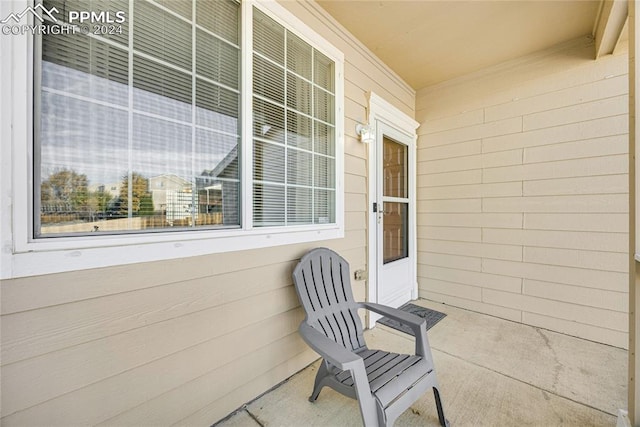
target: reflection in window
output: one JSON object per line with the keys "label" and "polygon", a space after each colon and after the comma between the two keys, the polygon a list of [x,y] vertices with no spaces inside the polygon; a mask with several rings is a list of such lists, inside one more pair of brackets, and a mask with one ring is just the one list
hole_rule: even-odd
{"label": "reflection in window", "polygon": [[[120,232],[179,227],[206,227],[239,226],[240,60],[239,35],[240,7],[238,2],[230,0],[198,2],[185,1],[133,2],[115,0],[110,3],[114,10],[128,11],[123,34],[104,37],[66,34],[42,36],[40,88],[35,102],[40,111],[39,132],[36,136],[36,173],[40,186],[36,191],[37,216],[35,234],[40,237],[95,232]],[[56,7],[59,11],[73,10],[74,2],[63,0],[44,1],[47,8]],[[68,14],[61,13],[57,20],[64,20]]]}
{"label": "reflection in window", "polygon": [[[407,146],[394,141],[386,136],[383,136],[383,194],[385,198],[392,198],[398,201],[384,201],[383,230],[383,263],[388,263],[408,257],[408,199],[408,180],[408,150]],[[401,201],[396,199],[406,199]]]}
{"label": "reflection in window", "polygon": [[[252,73],[249,87],[241,88],[240,0],[193,1],[189,0],[113,0],[107,1],[43,0],[46,7],[60,11],[55,16],[60,23],[67,19],[69,10],[110,11],[126,11],[122,33],[101,36],[77,34],[42,34],[35,98],[35,143],[34,236],[46,237],[103,232],[115,233],[211,227],[240,227],[240,193],[245,190],[253,203],[249,208],[256,227],[319,224],[336,224],[336,62],[256,8],[253,12],[253,51],[244,53],[247,60],[251,54]],[[241,138],[241,90],[251,99],[244,119],[252,121],[245,145],[252,153],[251,181],[240,182]]]}
{"label": "reflection in window", "polygon": [[384,152],[383,161],[384,179],[383,192],[384,196],[403,198],[407,198],[407,172],[408,166],[407,161],[408,155],[407,146],[396,142],[385,136],[383,138],[383,148]]}
{"label": "reflection in window", "polygon": [[383,262],[384,264],[408,257],[408,203],[384,202],[383,233]]}

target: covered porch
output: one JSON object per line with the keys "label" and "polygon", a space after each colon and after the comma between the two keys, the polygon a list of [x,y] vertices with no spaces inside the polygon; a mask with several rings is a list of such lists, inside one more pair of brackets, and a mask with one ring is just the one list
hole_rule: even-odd
{"label": "covered porch", "polygon": [[[592,426],[616,425],[617,409],[627,407],[627,351],[622,349],[458,308],[421,299],[414,303],[446,314],[447,316],[430,329],[428,333],[441,385],[447,417],[452,425],[529,425],[548,426],[555,425]],[[362,424],[357,403],[327,388],[323,389],[318,400],[313,404],[308,401],[318,363],[317,361],[246,405],[216,425],[222,427],[326,425],[357,426]],[[389,349],[400,352],[412,352],[414,338],[388,327],[379,325],[365,333],[369,347]],[[435,405],[431,394],[426,394],[398,419],[397,426],[439,426]]]}
{"label": "covered porch", "polygon": [[[365,144],[357,129],[370,121],[372,92],[420,126],[411,135],[411,190],[412,286],[414,303],[448,314],[429,333],[447,417],[453,425],[602,426],[625,422],[618,411],[628,409],[632,423],[640,424],[640,361],[636,349],[640,337],[636,234],[636,145],[638,24],[635,1],[384,2],[228,0],[238,12],[237,27],[252,28],[252,16],[278,4],[278,25],[295,35],[299,26],[311,46],[330,44],[343,55],[332,75],[338,83],[335,133],[337,168],[326,168],[338,184],[335,228],[324,228],[330,216],[317,217],[317,223],[294,231],[246,226],[261,219],[262,210],[246,209],[236,231],[204,229],[201,234],[151,233],[121,241],[112,236],[88,245],[84,240],[30,242],[31,188],[30,162],[32,98],[32,41],[7,35],[0,41],[9,61],[0,61],[2,159],[0,224],[4,249],[1,256],[1,425],[185,425],[252,426],[362,425],[357,403],[325,388],[314,405],[307,401],[319,361],[296,331],[303,314],[291,283],[291,271],[305,251],[327,245],[349,260],[356,300],[378,302],[376,285],[375,204],[372,143]],[[254,112],[251,80],[238,69],[234,77],[246,79],[242,117],[246,118],[238,143],[244,156],[245,194],[254,192],[251,159],[256,128],[263,140],[271,125],[250,122]],[[401,352],[412,351],[412,337],[379,325],[365,333],[369,346]],[[424,395],[395,425],[439,425],[432,396]],[[197,36],[196,8],[185,18],[158,0],[138,3],[169,17]],[[0,17],[26,10],[27,1],[0,2]],[[210,216],[223,209],[207,197],[202,209]],[[251,61],[253,50],[236,45],[242,60]],[[195,112],[195,87],[182,94]],[[178,64],[193,71],[191,54]],[[135,59],[133,37],[124,57]],[[194,139],[196,126],[190,122],[186,137]],[[431,36],[417,34],[418,27],[435,31]],[[134,61],[129,61],[126,76],[134,76]],[[432,56],[417,51],[421,47],[432,47]],[[251,47],[250,31],[240,37]],[[116,53],[126,50],[106,40]],[[133,132],[121,140],[133,145]],[[276,63],[283,76],[291,71]]]}

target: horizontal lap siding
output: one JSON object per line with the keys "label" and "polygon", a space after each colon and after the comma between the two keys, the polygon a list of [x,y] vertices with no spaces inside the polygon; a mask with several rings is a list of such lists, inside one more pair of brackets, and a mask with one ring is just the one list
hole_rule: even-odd
{"label": "horizontal lap siding", "polygon": [[621,347],[627,347],[628,287],[628,100],[626,56],[612,56],[593,62],[584,39],[554,50],[420,91],[417,97],[417,118],[420,123],[418,145],[418,278],[421,297]]}
{"label": "horizontal lap siding", "polygon": [[[313,246],[328,246],[347,258],[352,270],[366,269],[366,242],[367,170],[366,147],[356,138],[355,125],[365,120],[366,92],[372,90],[413,117],[416,93],[313,3],[284,2],[284,6],[345,53],[345,157],[345,239],[139,264],[2,281],[1,319],[2,425],[209,425],[308,365],[318,356],[298,337],[297,328],[304,316],[292,285],[291,273],[298,259]],[[365,299],[365,282],[352,282],[357,300]]]}

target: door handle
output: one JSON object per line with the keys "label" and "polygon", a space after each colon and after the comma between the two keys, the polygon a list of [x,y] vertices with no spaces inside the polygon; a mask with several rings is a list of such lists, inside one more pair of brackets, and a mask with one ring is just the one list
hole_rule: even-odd
{"label": "door handle", "polygon": [[376,213],[383,215],[385,214],[389,214],[392,212],[390,211],[385,211],[384,208],[380,208],[380,206],[378,203],[374,202],[373,205],[373,212]]}

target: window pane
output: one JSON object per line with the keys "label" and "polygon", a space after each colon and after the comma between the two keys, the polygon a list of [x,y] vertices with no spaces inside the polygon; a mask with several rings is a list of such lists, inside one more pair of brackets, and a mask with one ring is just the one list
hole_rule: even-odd
{"label": "window pane", "polygon": [[312,49],[310,45],[295,35],[287,31],[287,69],[292,71],[310,81],[312,77]]}
{"label": "window pane", "polygon": [[132,165],[132,171],[147,178],[159,175],[176,175],[185,181],[185,186],[191,190],[191,155],[192,151],[191,142],[191,126],[179,124],[159,119],[136,114],[133,118]]}
{"label": "window pane", "polygon": [[284,28],[258,9],[254,8],[253,29],[253,39],[254,51],[260,54],[284,67],[284,50],[285,32]]}
{"label": "window pane", "polygon": [[335,66],[334,62],[318,51],[314,51],[314,83],[332,93],[335,93]]}
{"label": "window pane", "polygon": [[314,169],[315,173],[314,184],[315,187],[324,188],[335,188],[335,160],[331,158],[318,155],[313,156],[315,160]]}
{"label": "window pane", "polygon": [[301,151],[294,149],[287,149],[287,183],[298,185],[311,186],[312,184],[312,170],[308,167],[312,160],[312,154],[307,152]]}
{"label": "window pane", "polygon": [[335,216],[335,191],[325,190],[314,190],[314,223],[319,224],[333,223],[336,221]]}
{"label": "window pane", "polygon": [[258,10],[254,8],[254,61],[253,76],[254,80],[253,123],[254,140],[253,175],[260,185],[254,187],[254,213],[254,225],[260,226],[314,224],[335,223],[335,194],[336,182],[335,151],[335,95],[325,89],[333,90],[334,63],[325,56],[317,53],[312,46]]}
{"label": "window pane", "polygon": [[281,186],[275,186],[260,184],[254,184],[254,224],[258,226],[279,226],[285,224],[284,205],[285,207],[285,187]]}
{"label": "window pane", "polygon": [[[79,233],[138,231],[157,228],[236,226],[240,224],[239,142],[240,138],[240,96],[239,3],[232,1],[198,2],[198,21],[203,28],[193,28],[194,3],[190,0],[135,1],[131,17],[129,2],[122,0],[51,0],[47,5],[60,10],[124,11],[127,18],[123,25],[124,36],[42,35],[41,87],[36,106],[40,113],[36,142],[38,187],[35,191],[39,214],[34,235],[43,237]],[[129,23],[133,23],[133,43],[129,45]]]}
{"label": "window pane", "polygon": [[284,70],[271,62],[257,55],[254,55],[253,72],[253,89],[254,93],[273,101],[284,106]]}
{"label": "window pane", "polygon": [[334,97],[333,95],[319,88],[315,87],[314,90],[315,105],[314,108],[314,117],[319,119],[327,123],[331,124],[335,124]]}
{"label": "window pane", "polygon": [[237,46],[240,40],[239,36],[240,22],[240,9],[237,1],[231,0],[216,0],[214,1],[196,1],[196,18],[197,24],[212,32],[223,39]]}
{"label": "window pane", "polygon": [[253,123],[254,136],[257,137],[274,141],[281,143],[285,142],[284,124],[285,116],[284,108],[266,101],[259,99],[254,99],[253,110],[254,125]]}
{"label": "window pane", "polygon": [[192,96],[192,78],[186,72],[182,72],[148,59],[134,55],[133,74],[133,105],[136,110],[140,110],[187,122],[191,122]]}
{"label": "window pane", "polygon": [[239,192],[240,173],[239,168],[239,138],[208,131],[197,130],[196,150],[200,155],[194,160],[196,175],[196,190],[198,194],[198,204],[197,225],[234,225],[239,224],[240,211]]}
{"label": "window pane", "polygon": [[72,94],[82,96],[88,96],[94,99],[120,105],[126,106],[128,101],[128,54],[126,50],[83,35],[51,35],[43,38],[43,60],[42,87],[53,88]]}
{"label": "window pane", "polygon": [[239,50],[234,46],[198,28],[196,35],[196,71],[198,75],[221,83],[234,89],[239,89],[239,77],[240,63]]}
{"label": "window pane", "polygon": [[200,155],[193,159],[196,176],[203,177],[213,177],[218,179],[233,180],[239,180],[239,156],[240,138],[215,132],[198,129],[196,136],[196,151]]}
{"label": "window pane", "polygon": [[232,133],[238,133],[240,102],[238,93],[200,79],[196,79],[196,90],[197,124],[216,130]]}
{"label": "window pane", "polygon": [[387,263],[408,257],[408,203],[384,202],[383,233],[383,263]]}
{"label": "window pane", "polygon": [[149,55],[156,59],[169,63],[189,71],[192,65],[192,25],[169,13],[145,1],[134,1],[134,49],[138,51]]}
{"label": "window pane", "polygon": [[383,138],[383,168],[384,174],[383,195],[391,197],[407,198],[407,146],[396,142],[386,137]]}
{"label": "window pane", "polygon": [[294,224],[308,224],[312,223],[313,208],[312,197],[312,190],[308,188],[289,187],[287,190],[287,223],[291,225]]}
{"label": "window pane", "polygon": [[285,162],[284,147],[266,142],[258,141],[254,141],[254,179],[258,181],[265,181],[277,183],[284,183],[285,171]]}
{"label": "window pane", "polygon": [[163,6],[168,9],[175,12],[184,17],[188,19],[192,19],[192,0],[154,0]]}
{"label": "window pane", "polygon": [[128,153],[127,140],[128,128],[126,111],[107,107],[61,95],[43,92],[41,105],[42,113],[40,181],[40,230],[36,230],[36,236],[45,236],[59,233],[92,232],[94,223],[106,217],[109,211],[109,202],[119,194],[120,177],[127,173],[127,163]]}
{"label": "window pane", "polygon": [[302,149],[311,150],[312,146],[312,122],[310,118],[301,115],[292,111],[287,111],[287,145],[297,147]]}
{"label": "window pane", "polygon": [[196,225],[215,226],[224,225],[226,226],[239,224],[240,218],[239,203],[239,182],[211,179],[203,177],[198,177],[196,187],[198,204],[198,208],[196,218]]}
{"label": "window pane", "polygon": [[335,156],[335,136],[334,127],[318,121],[314,121],[314,151],[318,153],[325,154],[331,156]]}
{"label": "window pane", "polygon": [[290,108],[307,115],[311,115],[311,96],[312,98],[311,84],[304,80],[288,72],[287,77],[287,106]]}
{"label": "window pane", "polygon": [[[192,215],[192,191],[190,161],[191,127],[135,114],[133,123],[132,168],[128,175],[121,177],[120,193],[116,201],[117,212],[121,218],[132,218],[128,225],[129,229],[145,228],[149,227],[145,217],[165,216],[169,226],[187,225]],[[158,188],[158,182],[162,188],[172,187],[163,193],[152,193],[150,188]],[[173,222],[178,219],[186,221],[182,223]],[[159,225],[154,221],[153,225]]]}

